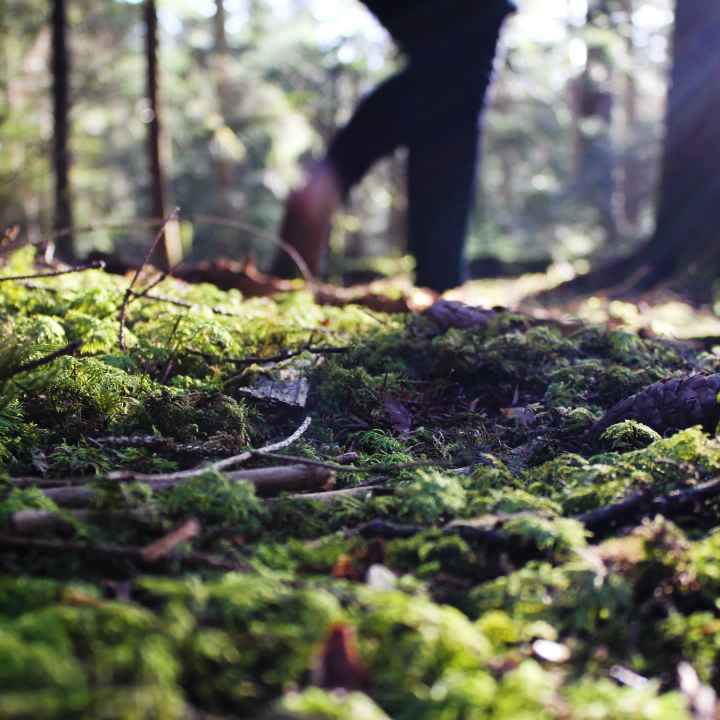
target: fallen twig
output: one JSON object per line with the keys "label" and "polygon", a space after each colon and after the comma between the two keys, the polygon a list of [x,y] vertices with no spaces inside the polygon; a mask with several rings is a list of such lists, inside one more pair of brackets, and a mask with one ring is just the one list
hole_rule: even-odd
{"label": "fallen twig", "polygon": [[193,539],[199,535],[201,528],[199,522],[194,518],[190,518],[184,522],[178,527],[143,550],[142,555],[145,562],[153,563],[170,552],[178,545]]}
{"label": "fallen twig", "polygon": [[124,337],[124,332],[127,307],[133,292],[133,287],[144,267],[147,263],[155,248],[162,236],[168,223],[177,216],[179,209],[177,206],[164,220],[149,249],[140,266],[133,277],[129,286],[126,290],[121,310],[119,336],[119,343],[121,350],[125,351],[126,347]]}
{"label": "fallen twig", "polygon": [[340,472],[362,474],[372,474],[376,473],[383,474],[421,468],[434,467],[452,468],[457,465],[458,461],[437,460],[412,462],[403,464],[389,465],[374,465],[363,467],[349,466],[286,455],[278,455],[273,452],[257,451],[249,451],[268,459],[290,464],[301,464]]}
{"label": "fallen twig", "polygon": [[27,509],[15,512],[12,516],[12,526],[17,534],[33,536],[51,534],[72,534],[75,528],[69,517],[81,523],[100,525],[107,527],[117,522],[139,526],[146,528],[151,524],[151,519],[147,514],[137,511],[118,511],[112,512],[92,510],[74,510],[61,513],[43,510]]}
{"label": "fallen twig", "polygon": [[34,538],[20,537],[0,532],[0,547],[19,550],[40,550],[44,552],[67,553],[77,553],[85,558],[129,560],[144,564],[153,564],[157,562],[164,561],[169,563],[176,562],[184,566],[214,570],[248,572],[249,568],[239,563],[222,559],[203,553],[182,553],[168,552],[155,561],[149,561],[145,558],[143,549],[131,546],[109,545],[99,545],[70,541],[63,541]]}
{"label": "fallen twig", "polygon": [[105,261],[95,261],[87,265],[79,266],[59,271],[54,271],[46,273],[42,273],[20,276],[0,277],[0,283],[10,281],[20,281],[53,277],[86,271],[96,269],[101,269],[105,267]]}
{"label": "fallen twig", "polygon": [[204,308],[208,308],[215,314],[230,317],[243,317],[242,315],[225,310],[216,306],[208,306],[193,302],[169,298],[168,297],[142,292],[143,293],[132,291],[131,295],[135,298],[143,298],[175,305],[179,307],[190,308],[199,307]]}
{"label": "fallen twig", "polygon": [[337,347],[316,348],[308,347],[272,356],[264,357],[252,357],[236,359],[232,358],[223,359],[224,361],[238,365],[264,364],[274,362],[278,362],[301,355],[306,352],[319,355],[328,354],[342,354],[347,352],[352,348],[349,346]]}
{"label": "fallen twig", "polygon": [[16,368],[11,372],[11,376],[32,370],[50,363],[60,357],[72,354],[83,345],[84,340],[76,340],[66,346],[35,360],[26,363]]}
{"label": "fallen twig", "polygon": [[687,511],[690,507],[699,502],[720,497],[720,479],[685,491],[677,491],[654,497],[648,492],[638,492],[617,503],[602,507],[579,516],[576,519],[583,523],[587,529],[596,534],[601,534],[615,528],[622,523],[627,522],[636,523],[639,518],[658,515],[668,518],[672,518]]}

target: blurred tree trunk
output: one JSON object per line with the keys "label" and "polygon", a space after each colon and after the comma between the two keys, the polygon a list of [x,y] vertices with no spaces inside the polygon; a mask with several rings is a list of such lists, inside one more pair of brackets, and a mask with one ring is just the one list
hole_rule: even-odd
{"label": "blurred tree trunk", "polygon": [[[611,142],[613,96],[611,79],[612,67],[606,46],[597,42],[588,45],[588,56],[586,68],[577,80],[575,87],[576,177],[577,181],[576,190],[580,201],[592,205],[598,212],[596,223],[605,231],[605,246],[613,247],[617,242],[618,234],[613,207],[614,184],[613,173],[615,160]],[[587,20],[590,31],[596,24],[596,18],[610,16],[605,2],[590,3]]]}
{"label": "blurred tree trunk", "polygon": [[[148,123],[148,154],[151,177],[150,195],[151,207],[151,217],[156,218],[165,217],[164,186],[161,157],[159,109],[158,94],[159,77],[158,68],[158,26],[156,6],[155,0],[145,0],[146,46],[147,74],[147,95],[152,115]],[[164,270],[169,269],[168,234],[164,232],[163,237],[157,246],[153,259],[157,266]]]}
{"label": "blurred tree trunk", "polygon": [[[638,135],[638,94],[634,60],[635,48],[631,34],[626,40],[626,51],[631,59],[628,70],[625,75],[625,94],[624,98],[626,147],[624,152],[623,211],[626,232],[633,235],[638,226],[642,201],[644,195],[642,187],[642,167],[637,154],[636,143]],[[620,0],[623,10],[630,19],[634,11],[634,0]]]}
{"label": "blurred tree trunk", "polygon": [[674,38],[674,59],[668,103],[665,146],[656,231],[650,240],[634,255],[564,284],[554,295],[588,293],[607,288],[616,294],[633,290],[646,291],[660,285],[681,290],[691,299],[705,302],[711,299],[713,287],[720,276],[720,135],[717,130],[720,110],[720,8],[716,0],[681,0],[676,7]]}
{"label": "blurred tree trunk", "polygon": [[[214,56],[213,61],[216,79],[216,90],[218,107],[224,124],[228,126],[228,121],[231,110],[229,102],[230,85],[226,65],[230,59],[225,27],[226,15],[224,0],[215,0],[216,12],[213,19],[214,39]],[[218,214],[222,216],[229,216],[233,214],[233,210],[229,195],[232,183],[232,163],[222,154],[217,152],[215,173],[217,186],[217,193],[216,206]]]}
{"label": "blurred tree trunk", "polygon": [[646,256],[650,271],[641,285],[646,287],[683,271],[698,276],[694,295],[703,289],[708,290],[720,271],[720,134],[717,129],[720,109],[720,8],[716,0],[685,0],[677,3],[674,39],[674,62],[667,114],[667,130],[656,232],[646,249]]}
{"label": "blurred tree trunk", "polygon": [[[55,178],[55,214],[54,225],[56,230],[72,227],[73,223],[70,184],[69,180],[70,154],[68,146],[69,134],[69,113],[70,109],[69,86],[70,61],[67,37],[67,13],[66,0],[53,0],[51,17],[52,33],[52,58],[51,62],[53,82],[52,90],[54,113],[54,150],[53,154]],[[59,258],[67,262],[72,262],[75,258],[73,236],[67,235],[55,240],[55,251]]]}

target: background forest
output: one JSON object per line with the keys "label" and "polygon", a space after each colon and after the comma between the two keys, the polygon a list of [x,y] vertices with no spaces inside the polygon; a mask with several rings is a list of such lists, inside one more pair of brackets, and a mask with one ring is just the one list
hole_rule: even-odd
{"label": "background forest", "polygon": [[[485,119],[483,170],[476,217],[469,243],[470,258],[554,262],[569,276],[599,257],[624,255],[652,233],[661,155],[673,12],[667,0],[524,0],[507,25],[491,103]],[[168,205],[178,204],[184,214],[211,213],[239,219],[275,231],[285,195],[300,176],[300,166],[320,152],[337,127],[345,122],[360,97],[403,62],[383,29],[360,3],[349,0],[188,0],[159,3],[161,146]],[[151,215],[149,166],[145,149],[148,123],[153,117],[146,94],[143,6],[135,2],[76,0],[69,4],[71,187],[74,225],[122,221]],[[0,227],[19,225],[35,242],[53,228],[51,29],[48,4],[37,0],[0,0]],[[354,193],[348,212],[332,236],[330,279],[341,280],[343,271],[370,267],[388,273],[412,266],[403,246],[403,156],[401,152],[379,166]],[[235,231],[195,227],[195,238],[210,238],[195,257],[223,255],[242,260],[252,248],[265,268],[273,247]],[[78,235],[76,250],[81,257],[94,248],[109,251],[122,242],[122,253],[142,255],[149,239],[145,230]],[[475,262],[475,274],[494,274],[499,264]],[[193,228],[181,231],[185,251],[193,243]]]}

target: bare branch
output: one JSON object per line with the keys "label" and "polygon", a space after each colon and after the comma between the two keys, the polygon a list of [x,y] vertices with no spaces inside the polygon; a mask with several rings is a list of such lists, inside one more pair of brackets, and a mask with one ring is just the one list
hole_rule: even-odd
{"label": "bare branch", "polygon": [[50,363],[56,359],[63,356],[71,355],[84,344],[84,340],[76,340],[66,346],[55,351],[45,356],[26,363],[14,369],[10,376],[14,376],[32,370]]}
{"label": "bare branch", "polygon": [[96,269],[102,269],[106,266],[104,261],[95,261],[87,265],[79,266],[60,271],[56,271],[45,273],[41,273],[22,276],[18,276],[0,277],[0,283],[10,281],[18,281],[54,277]]}
{"label": "bare branch", "polygon": [[259,450],[250,452],[257,456],[261,456],[268,459],[291,464],[301,464],[341,472],[363,474],[381,474],[428,467],[438,467],[451,468],[458,465],[458,461],[447,461],[443,460],[423,461],[392,465],[374,465],[363,467],[347,466],[293,456],[279,455]]}
{"label": "bare branch", "polygon": [[126,349],[124,337],[124,332],[127,307],[133,292],[133,287],[138,279],[142,270],[147,263],[155,248],[158,243],[163,236],[166,227],[169,222],[176,217],[179,211],[177,206],[164,220],[142,263],[138,268],[125,294],[121,310],[119,336],[119,343],[122,350]]}
{"label": "bare branch", "polygon": [[224,361],[240,366],[244,365],[263,364],[281,361],[298,356],[306,352],[319,355],[328,354],[342,354],[347,352],[352,349],[349,345],[341,347],[336,347],[316,348],[308,347],[268,357],[252,357],[236,359],[230,358],[224,359]]}

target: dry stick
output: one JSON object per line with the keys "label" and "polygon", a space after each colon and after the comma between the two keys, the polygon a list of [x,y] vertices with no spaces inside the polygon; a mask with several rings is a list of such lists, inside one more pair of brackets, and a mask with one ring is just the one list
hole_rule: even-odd
{"label": "dry stick", "polygon": [[[68,542],[22,537],[0,533],[0,547],[11,549],[24,550],[36,549],[45,552],[53,552],[64,553],[73,552],[78,553],[85,558],[92,557],[107,560],[117,559],[134,561],[144,564],[154,564],[144,558],[144,550],[133,546],[109,545],[95,545],[88,543]],[[182,553],[168,552],[156,561],[177,562],[185,566],[215,570],[248,572],[249,568],[239,563],[221,559],[202,553]]]}
{"label": "dry stick", "polygon": [[126,348],[124,337],[125,322],[127,307],[132,293],[132,289],[139,277],[142,270],[147,263],[155,248],[162,236],[168,223],[175,217],[180,210],[177,206],[164,220],[140,267],[137,270],[127,290],[126,290],[121,312],[120,320],[119,339],[120,348],[124,351]]}
{"label": "dry stick", "polygon": [[200,249],[207,244],[214,234],[210,232],[207,237],[191,249],[191,251],[172,267],[160,273],[157,278],[142,290],[138,292],[133,291],[132,295],[133,297],[129,300],[128,305],[136,299],[144,297],[155,287],[165,280],[168,276],[172,276],[173,272],[181,266],[194,254]]}
{"label": "dry stick", "polygon": [[67,270],[57,271],[21,276],[0,277],[0,283],[10,281],[18,281],[54,277],[96,269],[101,269],[105,267],[105,262],[101,260],[99,261],[95,261],[87,265],[74,267]]}
{"label": "dry stick", "polygon": [[186,308],[203,307],[207,307],[215,314],[231,317],[246,317],[246,316],[231,312],[215,306],[207,306],[197,303],[169,298],[168,297],[151,294],[144,292],[140,293],[133,291],[132,294],[134,298],[144,298],[150,300],[154,300]]}
{"label": "dry stick", "polygon": [[[269,467],[228,473],[228,477],[233,481],[243,480],[253,484],[257,497],[264,498],[277,496],[284,492],[331,491],[335,484],[335,476],[332,471],[304,466],[290,466],[286,467]],[[24,481],[18,487],[37,487],[59,507],[81,509],[91,506],[99,497],[100,492],[84,485],[49,486],[41,481],[33,485]],[[64,519],[52,512],[30,510],[17,513],[12,517],[30,528],[47,523],[63,525]],[[170,489],[179,484],[177,480],[157,481],[151,485],[154,491]],[[93,522],[90,516],[81,515],[77,517],[88,522]],[[132,476],[125,479],[131,482]],[[103,514],[105,521],[108,514]]]}
{"label": "dry stick", "polygon": [[263,364],[281,361],[298,356],[306,352],[319,355],[326,354],[342,354],[347,352],[352,349],[349,345],[341,347],[313,348],[309,347],[273,356],[266,357],[230,358],[223,359],[224,361],[238,365]]}
{"label": "dry stick", "polygon": [[170,552],[179,544],[193,539],[198,536],[201,530],[200,523],[194,518],[190,518],[184,522],[178,527],[143,550],[142,555],[144,560],[151,563],[156,561]]}
{"label": "dry stick", "polygon": [[66,346],[55,351],[45,356],[21,365],[12,372],[11,376],[32,370],[50,363],[60,357],[72,354],[83,345],[84,340],[76,340]]}
{"label": "dry stick", "polygon": [[378,473],[382,474],[426,467],[440,467],[451,468],[457,465],[459,461],[422,461],[393,465],[375,465],[364,467],[347,466],[304,458],[294,456],[278,455],[271,452],[259,451],[249,451],[257,456],[290,464],[299,464],[341,472],[363,474],[371,474]]}

